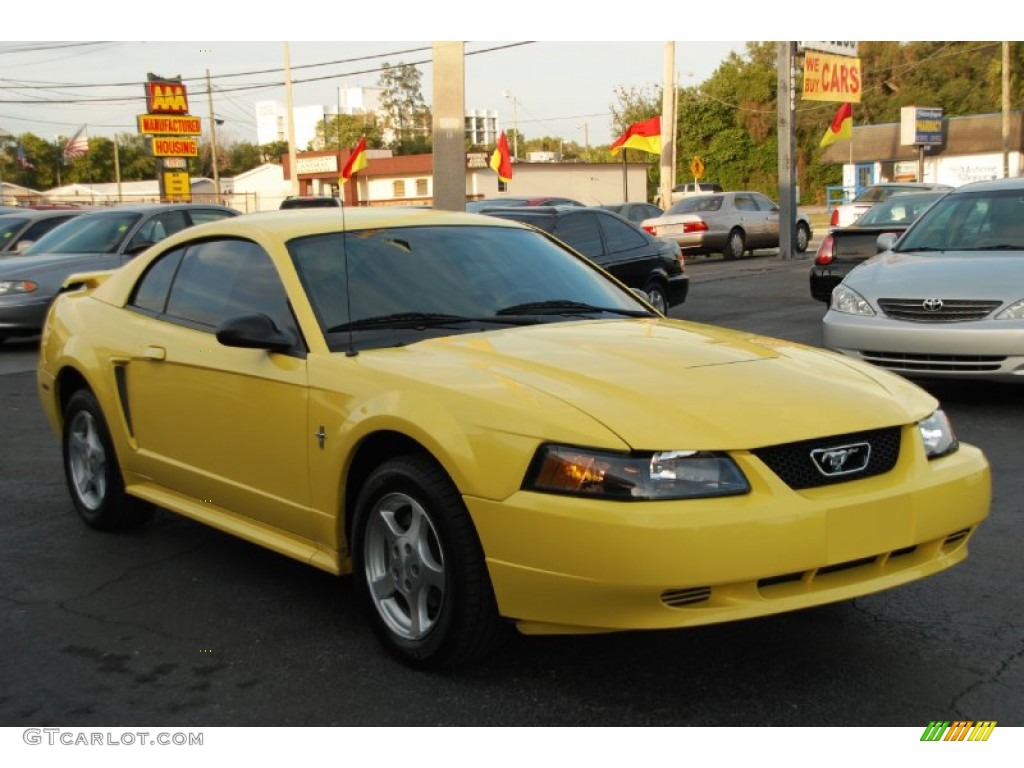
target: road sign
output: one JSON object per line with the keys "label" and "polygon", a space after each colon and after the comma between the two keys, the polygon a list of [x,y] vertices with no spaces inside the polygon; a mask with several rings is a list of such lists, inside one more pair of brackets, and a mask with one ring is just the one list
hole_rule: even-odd
{"label": "road sign", "polygon": [[802,52],[808,50],[818,51],[843,56],[858,57],[858,41],[837,42],[819,41],[797,41],[797,51]]}
{"label": "road sign", "polygon": [[159,157],[198,157],[198,142],[194,139],[186,137],[148,137],[151,147],[151,155]]}
{"label": "road sign", "polygon": [[695,156],[692,160],[690,165],[690,169],[695,179],[699,180],[705,175],[705,167],[700,157]]}

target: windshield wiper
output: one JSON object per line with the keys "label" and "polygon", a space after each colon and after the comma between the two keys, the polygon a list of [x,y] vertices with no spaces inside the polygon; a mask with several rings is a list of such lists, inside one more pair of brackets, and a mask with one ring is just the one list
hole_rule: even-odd
{"label": "windshield wiper", "polygon": [[527,302],[499,309],[496,314],[501,315],[527,315],[562,314],[566,315],[600,313],[607,313],[630,317],[653,317],[653,314],[645,310],[633,310],[609,307],[602,307],[570,300],[549,300],[545,301]]}
{"label": "windshield wiper", "polygon": [[993,245],[976,247],[969,250],[982,251],[1020,250],[1024,250],[1024,249],[1021,245],[1003,244],[995,244]]}
{"label": "windshield wiper", "polygon": [[379,327],[416,329],[464,323],[492,323],[508,325],[522,325],[537,322],[524,318],[506,318],[494,316],[474,317],[440,313],[410,312],[401,312],[364,318],[333,326],[327,329],[328,333]]}

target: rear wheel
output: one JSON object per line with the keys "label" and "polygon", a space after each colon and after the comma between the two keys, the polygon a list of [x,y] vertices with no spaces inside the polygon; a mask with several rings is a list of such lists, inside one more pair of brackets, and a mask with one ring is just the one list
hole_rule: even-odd
{"label": "rear wheel", "polygon": [[728,236],[723,253],[723,257],[727,260],[738,259],[742,257],[745,251],[745,237],[743,231],[739,229],[732,229]]}
{"label": "rear wheel", "polygon": [[72,395],[65,409],[62,441],[65,476],[72,500],[80,516],[91,527],[103,530],[111,530],[137,527],[148,521],[153,513],[152,505],[127,495],[107,427],[97,400],[90,391],[82,389]]}
{"label": "rear wheel", "polygon": [[403,662],[419,668],[440,668],[465,663],[489,652],[505,636],[508,627],[499,617],[480,542],[457,489],[439,466],[427,456],[410,455],[387,461],[372,471],[358,497],[353,528],[352,549],[356,582],[375,632],[387,648]]}
{"label": "rear wheel", "polygon": [[810,231],[808,226],[802,222],[796,224],[795,241],[795,246],[796,252],[801,254],[806,252],[810,241]]}
{"label": "rear wheel", "polygon": [[657,310],[664,315],[668,311],[668,301],[665,289],[662,284],[656,281],[649,282],[644,290],[647,296],[648,302]]}

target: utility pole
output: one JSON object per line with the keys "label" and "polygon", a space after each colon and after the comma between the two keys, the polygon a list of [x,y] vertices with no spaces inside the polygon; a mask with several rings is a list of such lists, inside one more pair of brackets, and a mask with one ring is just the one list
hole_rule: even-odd
{"label": "utility pole", "polygon": [[210,135],[211,161],[212,164],[216,201],[219,205],[222,201],[217,158],[216,129],[216,123],[213,104],[210,72],[208,68],[206,71],[206,80],[208,92],[209,119]]}
{"label": "utility pole", "polygon": [[785,260],[793,259],[795,225],[797,206],[794,183],[795,171],[793,156],[795,96],[793,70],[795,58],[795,43],[781,40],[778,44],[777,69],[777,101],[779,204],[780,208],[779,235],[779,258]]}
{"label": "utility pole", "polygon": [[513,140],[512,155],[514,159],[518,159],[518,133],[517,110],[517,101],[516,96],[509,91],[505,90],[504,93],[505,98],[512,100],[513,114]]}
{"label": "utility pole", "polygon": [[464,42],[439,41],[434,43],[432,56],[434,76],[433,83],[432,135],[433,141],[433,206],[439,210],[466,211],[465,74]]}
{"label": "utility pole", "polygon": [[122,183],[120,170],[119,155],[118,134],[115,132],[113,139],[115,182],[116,180],[117,198],[119,203],[123,202]]}
{"label": "utility pole", "polygon": [[297,155],[295,141],[294,113],[289,44],[284,42],[284,66],[286,99],[289,170],[291,179],[291,194],[296,197],[299,193],[299,183],[297,169]]}
{"label": "utility pole", "polygon": [[[659,190],[662,208],[667,208],[671,203],[671,194],[675,181],[675,169],[676,165],[675,150],[676,105],[675,58],[675,42],[665,42],[664,49],[663,92],[661,122],[661,144]],[[644,201],[647,201],[645,189]]]}
{"label": "utility pole", "polygon": [[1009,178],[1010,130],[1010,44],[1007,40],[1002,45],[1002,146],[1003,168],[1003,178]]}

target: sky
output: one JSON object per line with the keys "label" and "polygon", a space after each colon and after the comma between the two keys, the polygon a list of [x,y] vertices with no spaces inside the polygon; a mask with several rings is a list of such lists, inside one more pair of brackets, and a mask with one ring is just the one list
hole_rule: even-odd
{"label": "sky", "polygon": [[[168,77],[182,75],[189,88],[190,113],[206,120],[210,113],[204,76],[210,71],[216,117],[225,120],[217,135],[225,141],[255,141],[255,102],[265,100],[284,101],[285,42],[286,38],[296,106],[336,104],[338,85],[376,87],[382,64],[419,63],[425,102],[432,103],[431,40],[465,40],[466,109],[496,111],[504,128],[514,125],[528,138],[550,135],[595,146],[613,141],[611,106],[617,103],[616,88],[660,88],[665,67],[665,41],[649,39],[662,31],[675,36],[674,67],[680,86],[696,85],[708,78],[731,52],[743,54],[747,40],[818,39],[834,36],[879,40],[878,13],[886,19],[884,39],[939,39],[1000,39],[997,29],[971,29],[1000,16],[982,13],[992,0],[976,0],[971,20],[958,19],[954,30],[938,30],[941,20],[923,19],[911,8],[873,0],[859,0],[852,18],[835,18],[815,3],[785,5],[739,0],[715,5],[645,0],[642,12],[618,5],[613,13],[593,5],[540,3],[533,0],[496,4],[393,0],[383,6],[304,0],[300,5],[176,4],[169,22],[162,22],[157,6],[119,0],[108,0],[88,13],[56,14],[47,19],[47,34],[65,42],[0,41],[0,130],[15,135],[28,132],[53,140],[71,136],[85,123],[90,137],[137,131],[135,116],[146,112],[142,84],[149,72]],[[40,28],[33,5],[20,3],[4,11],[5,31]],[[199,30],[210,34],[212,40],[189,40]],[[495,32],[517,39],[495,42]]]}
{"label": "sky", "polygon": [[[238,140],[255,142],[255,102],[265,100],[285,101],[284,75],[285,43],[230,41],[176,42],[121,41],[84,44],[0,43],[0,127],[15,135],[28,131],[41,137],[69,136],[86,123],[90,137],[137,130],[135,115],[146,112],[142,83],[150,72],[166,77],[183,76],[188,88],[190,113],[206,120],[210,113],[204,76],[209,69],[216,117],[225,121],[219,131]],[[664,73],[665,42],[496,41],[465,43],[466,108],[472,110],[495,110],[504,128],[514,126],[527,138],[550,135],[593,145],[606,144],[613,140],[611,110],[618,86],[647,88],[659,85]],[[376,87],[383,64],[418,63],[422,76],[422,93],[427,104],[432,101],[431,42],[292,41],[287,42],[295,106],[336,105],[338,86]],[[707,78],[732,51],[743,53],[745,42],[676,42],[675,65],[681,85],[693,85]]]}

